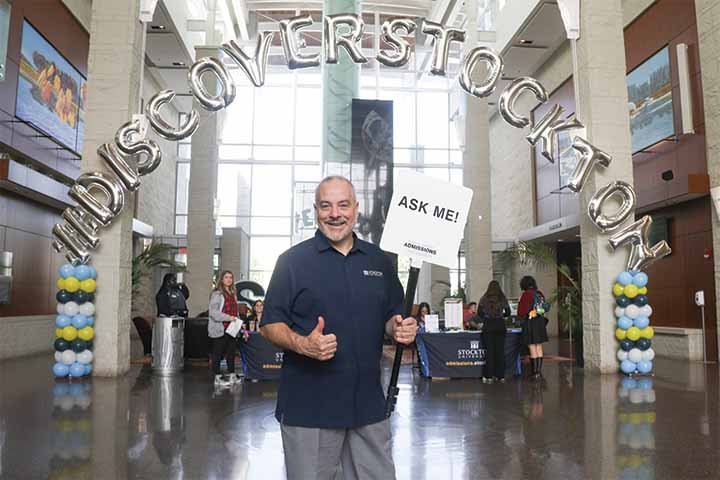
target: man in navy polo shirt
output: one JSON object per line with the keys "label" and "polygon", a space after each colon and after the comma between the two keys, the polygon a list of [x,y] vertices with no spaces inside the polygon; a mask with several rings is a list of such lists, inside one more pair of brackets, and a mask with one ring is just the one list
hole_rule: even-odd
{"label": "man in navy polo shirt", "polygon": [[358,204],[352,184],[345,177],[331,176],[323,180],[316,189],[315,204],[318,228],[315,237],[293,247],[279,257],[267,292],[260,332],[270,341],[285,350],[276,414],[281,427],[288,479],[334,479],[341,463],[344,479],[395,479],[390,426],[385,416],[385,398],[380,379],[380,367],[384,334],[407,346],[414,341],[418,325],[414,318],[403,318],[403,291],[392,263],[378,247],[357,238],[352,231],[358,216]]}

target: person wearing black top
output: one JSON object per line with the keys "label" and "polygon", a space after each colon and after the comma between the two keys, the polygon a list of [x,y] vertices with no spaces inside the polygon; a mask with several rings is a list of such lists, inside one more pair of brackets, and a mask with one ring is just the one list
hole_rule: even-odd
{"label": "person wearing black top", "polygon": [[486,292],[480,300],[478,306],[478,315],[483,320],[482,337],[486,353],[483,379],[483,383],[492,383],[496,381],[504,382],[505,372],[505,363],[504,350],[506,327],[503,319],[511,313],[508,301],[497,281],[493,280],[488,285]]}
{"label": "person wearing black top", "polygon": [[186,296],[183,290],[187,291],[187,287],[182,284],[178,284],[174,273],[169,273],[164,276],[162,285],[156,295],[157,316],[179,316],[186,317],[188,312],[187,308],[186,299],[189,295],[189,291]]}

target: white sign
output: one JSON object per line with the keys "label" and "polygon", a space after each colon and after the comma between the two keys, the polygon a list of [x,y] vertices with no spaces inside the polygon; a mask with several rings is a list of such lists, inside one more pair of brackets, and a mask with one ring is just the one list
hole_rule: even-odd
{"label": "white sign", "polygon": [[415,261],[421,261],[456,269],[458,252],[473,193],[471,189],[411,171],[401,171],[395,179],[393,195],[380,245],[383,250],[412,258]]}
{"label": "white sign", "polygon": [[438,315],[434,314],[426,314],[424,318],[425,324],[425,332],[439,332],[439,319]]}
{"label": "white sign", "polygon": [[463,330],[463,304],[461,299],[451,298],[447,298],[444,303],[445,311],[445,329],[456,329]]}

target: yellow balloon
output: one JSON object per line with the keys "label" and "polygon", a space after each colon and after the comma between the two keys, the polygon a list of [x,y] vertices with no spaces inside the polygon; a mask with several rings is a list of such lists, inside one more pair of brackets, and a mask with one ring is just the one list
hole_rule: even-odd
{"label": "yellow balloon", "polygon": [[65,279],[61,278],[58,278],[56,285],[59,290],[65,290]]}
{"label": "yellow balloon", "polygon": [[638,424],[643,423],[643,415],[640,413],[633,413],[631,414],[630,415],[630,423],[633,424],[637,425]]}
{"label": "yellow balloon", "polygon": [[77,429],[78,431],[87,432],[91,430],[92,426],[91,421],[88,419],[82,419],[77,421]]}
{"label": "yellow balloon", "polygon": [[87,279],[80,282],[80,289],[88,293],[93,293],[96,289],[96,281],[93,279]]}
{"label": "yellow balloon", "polygon": [[619,328],[617,328],[615,334],[616,338],[619,340],[623,340],[626,338],[627,334],[627,330]]}
{"label": "yellow balloon", "polygon": [[626,413],[621,413],[618,415],[618,419],[620,423],[627,423],[628,421],[628,414]]}
{"label": "yellow balloon", "polygon": [[635,326],[631,326],[627,331],[627,338],[632,341],[635,341],[639,339],[641,335],[641,330]]}
{"label": "yellow balloon", "polygon": [[619,296],[623,294],[624,290],[624,288],[621,284],[617,283],[615,283],[613,287],[613,293],[615,296]]}
{"label": "yellow balloon", "polygon": [[654,335],[654,331],[652,327],[649,326],[644,328],[640,331],[640,336],[647,339],[652,339]]}
{"label": "yellow balloon", "polygon": [[63,336],[63,329],[61,328],[56,328],[55,331],[56,337],[59,338]]}
{"label": "yellow balloon", "polygon": [[638,294],[646,295],[648,291],[647,287],[643,287],[639,289],[638,290]]}
{"label": "yellow balloon", "polygon": [[65,340],[70,341],[75,340],[78,336],[78,330],[73,326],[70,325],[65,327],[62,330],[62,336]]}
{"label": "yellow balloon", "polygon": [[633,284],[629,284],[624,287],[624,295],[629,298],[635,298],[638,294],[638,287]]}
{"label": "yellow balloon", "polygon": [[94,335],[94,331],[93,327],[87,326],[79,330],[78,335],[82,340],[88,341],[92,339]]}
{"label": "yellow balloon", "polygon": [[646,415],[646,422],[649,423],[655,423],[656,419],[656,412],[647,412]]}
{"label": "yellow balloon", "polygon": [[81,284],[79,280],[77,278],[73,277],[69,277],[65,279],[65,290],[66,290],[71,293],[77,292],[80,288]]}
{"label": "yellow balloon", "polygon": [[634,467],[638,467],[644,463],[643,459],[640,455],[634,454],[636,455],[631,455],[629,461],[629,466]]}

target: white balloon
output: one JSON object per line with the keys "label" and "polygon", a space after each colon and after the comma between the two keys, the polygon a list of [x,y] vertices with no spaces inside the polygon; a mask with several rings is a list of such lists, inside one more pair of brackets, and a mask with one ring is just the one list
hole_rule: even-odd
{"label": "white balloon", "polygon": [[653,349],[652,348],[648,348],[648,349],[642,352],[642,360],[648,361],[652,361],[655,357],[655,353]]}
{"label": "white balloon", "polygon": [[74,399],[72,396],[68,395],[63,395],[60,399],[60,408],[64,411],[69,411],[74,407],[75,403]]}
{"label": "white balloon", "polygon": [[634,363],[639,363],[642,359],[642,351],[637,348],[632,348],[628,353],[628,359]]}
{"label": "white balloon", "polygon": [[75,402],[77,406],[84,410],[86,410],[91,404],[91,400],[90,396],[86,394],[82,394],[77,397]]}
{"label": "white balloon", "polygon": [[54,354],[55,361],[58,362],[62,362],[62,354],[63,352],[56,351]]}
{"label": "white balloon", "polygon": [[618,306],[615,309],[615,315],[618,319],[619,318],[625,315],[625,309]]}
{"label": "white balloon", "polygon": [[61,356],[62,360],[61,360],[64,364],[69,366],[70,365],[76,361],[76,356],[75,352],[69,349],[64,351],[63,351]]}
{"label": "white balloon", "polygon": [[91,362],[93,358],[93,353],[89,350],[85,350],[77,354],[77,361],[82,364],[87,364]]}
{"label": "white balloon", "polygon": [[78,304],[72,301],[65,303],[64,310],[64,314],[68,316],[74,316],[78,314],[79,312],[79,308]]}
{"label": "white balloon", "polygon": [[633,319],[634,319],[640,315],[640,309],[637,305],[632,304],[625,308],[625,314],[628,318]]}
{"label": "white balloon", "polygon": [[79,306],[79,313],[86,316],[93,316],[95,312],[95,307],[93,303],[89,302],[85,302]]}
{"label": "white balloon", "polygon": [[60,303],[57,303],[56,310],[59,315],[65,314],[64,313],[64,304]]}
{"label": "white balloon", "polygon": [[640,308],[640,314],[643,316],[649,317],[652,315],[653,311],[650,305],[646,305]]}
{"label": "white balloon", "polygon": [[620,388],[618,392],[619,399],[620,398],[627,398],[629,394],[629,391],[625,388]]}
{"label": "white balloon", "polygon": [[617,352],[617,359],[621,362],[628,359],[628,352],[624,350],[620,349]]}

